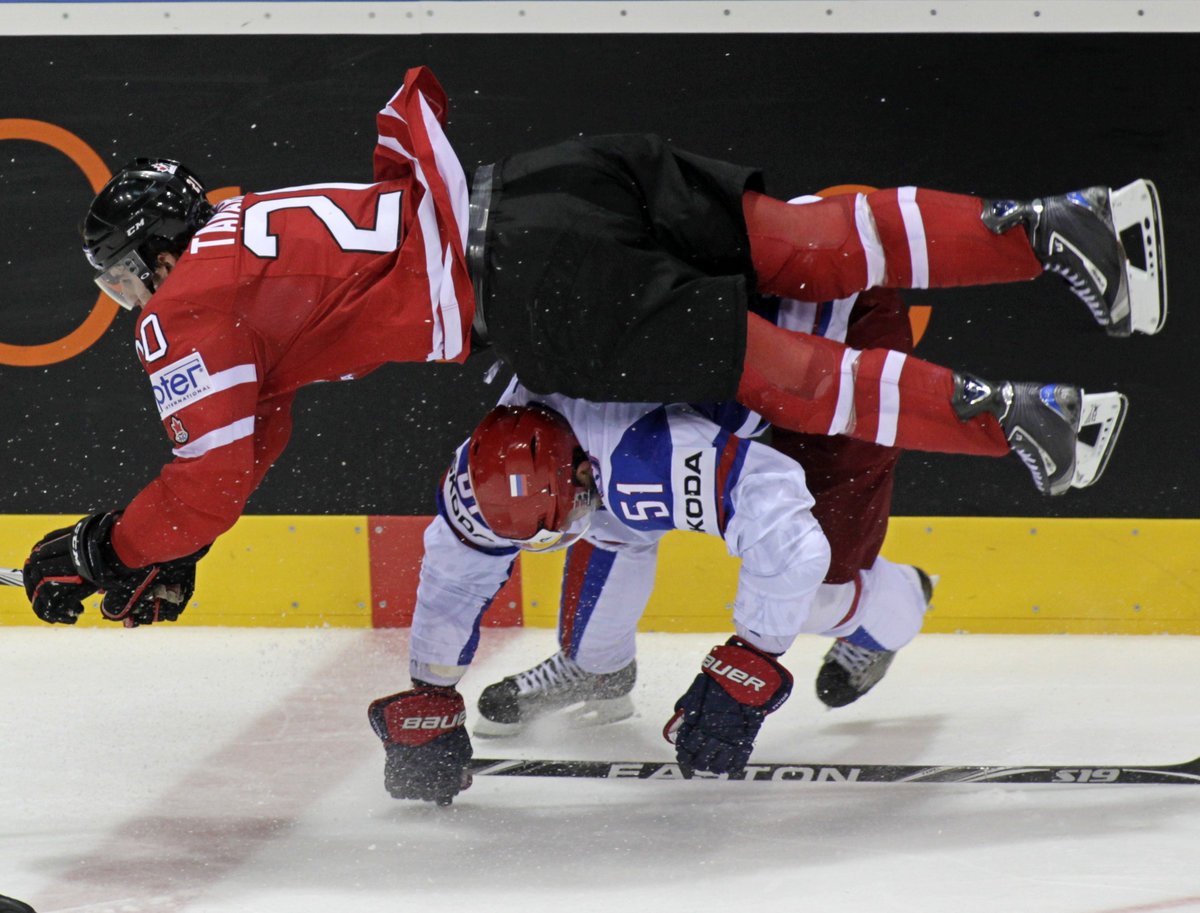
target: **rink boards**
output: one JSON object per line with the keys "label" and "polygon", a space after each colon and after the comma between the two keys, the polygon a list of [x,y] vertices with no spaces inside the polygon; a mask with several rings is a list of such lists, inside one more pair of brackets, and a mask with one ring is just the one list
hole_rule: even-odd
{"label": "rink boards", "polygon": [[[883,554],[893,560],[918,565],[941,578],[924,630],[928,632],[1029,633],[1200,634],[1200,572],[1194,560],[1195,542],[1200,541],[1200,520],[1060,518],[893,517]],[[403,627],[411,618],[427,517],[337,516],[245,516],[218,541],[200,566],[196,596],[179,624],[290,627]],[[738,566],[719,540],[696,534],[670,533],[662,543],[654,595],[642,622],[642,630],[676,632],[729,630]],[[562,560],[561,555],[523,556],[485,618],[487,625],[553,626],[556,621]],[[19,515],[0,517],[0,566],[20,566],[32,543],[49,530],[76,520],[77,516]],[[0,587],[0,625],[37,623],[21,590]],[[80,624],[98,625],[94,605]]]}

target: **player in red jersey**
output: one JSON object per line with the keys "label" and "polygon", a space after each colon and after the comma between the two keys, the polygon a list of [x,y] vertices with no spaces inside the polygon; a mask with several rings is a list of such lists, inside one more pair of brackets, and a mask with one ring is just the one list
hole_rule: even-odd
{"label": "player in red jersey", "polygon": [[[428,69],[416,68],[377,118],[374,183],[316,185],[249,194],[211,209],[198,179],[179,162],[138,159],[114,178],[93,201],[83,234],[99,285],[125,306],[140,309],[136,343],[176,457],[123,511],[90,517],[39,541],[25,566],[26,589],[40,618],[71,624],[85,595],[103,589],[105,614],[133,624],[177,617],[191,591],[196,555],[237,520],[249,496],[288,442],[292,395],[307,382],[357,377],[388,361],[464,360],[474,339],[491,344],[530,389],[596,400],[681,401],[737,399],[781,427],[899,447],[994,455],[1017,451],[1047,494],[1096,480],[1115,441],[1126,403],[1117,393],[1088,398],[1073,385],[990,383],[887,349],[856,350],[832,339],[779,329],[748,310],[760,294],[819,300],[873,287],[928,287],[1029,279],[1048,269],[1063,273],[1110,333],[1157,332],[1166,309],[1158,199],[1145,181],[1112,195],[1104,189],[1025,202],[974,198],[912,188],[856,194],[795,207],[762,195],[757,171],[674,150],[652,135],[587,138],[513,156],[478,170],[471,189],[444,132],[447,96]],[[1143,271],[1130,268],[1118,231],[1133,216],[1141,231]],[[1096,445],[1079,444],[1077,431],[1088,418],[1103,426]]]}

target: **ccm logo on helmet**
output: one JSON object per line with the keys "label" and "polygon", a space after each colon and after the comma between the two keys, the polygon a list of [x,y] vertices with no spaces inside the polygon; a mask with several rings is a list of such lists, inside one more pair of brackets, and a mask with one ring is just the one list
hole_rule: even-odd
{"label": "ccm logo on helmet", "polygon": [[728,663],[723,663],[710,653],[703,660],[702,667],[707,673],[715,677],[723,677],[734,683],[741,684],[759,691],[766,687],[766,682]]}
{"label": "ccm logo on helmet", "polygon": [[404,730],[448,730],[455,729],[464,724],[466,719],[466,710],[456,715],[412,716],[403,718],[400,728]]}
{"label": "ccm logo on helmet", "polygon": [[215,391],[208,371],[200,353],[193,353],[152,374],[150,378],[160,417],[164,419],[188,405],[206,397]]}

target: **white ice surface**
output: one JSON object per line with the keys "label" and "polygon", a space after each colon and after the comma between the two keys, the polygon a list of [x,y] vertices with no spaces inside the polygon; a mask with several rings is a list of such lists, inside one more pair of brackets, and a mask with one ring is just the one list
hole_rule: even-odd
{"label": "white ice surface", "polygon": [[[43,913],[390,913],[397,911],[604,913],[754,909],[783,913],[1168,913],[1200,911],[1200,786],[1057,786],[591,781],[482,778],[449,809],[393,801],[382,789],[382,751],[365,720],[370,699],[407,687],[406,631],[178,629],[129,630],[9,629],[0,633],[0,893],[23,898]],[[854,706],[828,712],[814,699],[811,681],[826,643],[805,638],[785,658],[797,677],[796,694],[764,727],[754,760],[923,764],[1165,764],[1200,756],[1200,638],[1003,637],[925,635],[903,651],[882,686]],[[671,758],[659,730],[714,635],[642,635],[634,719],[598,729],[572,730],[549,720],[514,741],[474,740],[478,756],[638,760]],[[554,650],[552,631],[489,631],[463,688],[469,708],[487,683],[539,661]]]}

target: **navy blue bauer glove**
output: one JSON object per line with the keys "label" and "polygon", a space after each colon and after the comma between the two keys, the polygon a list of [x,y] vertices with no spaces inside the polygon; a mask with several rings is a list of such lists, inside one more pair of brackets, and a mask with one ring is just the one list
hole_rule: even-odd
{"label": "navy blue bauer glove", "polygon": [[676,702],[674,715],[664,728],[664,737],[676,746],[676,757],[682,768],[720,774],[741,772],[747,764],[758,732],[766,715],[778,709],[790,695],[793,683],[792,675],[773,657],[736,636],[723,645],[715,646],[704,659],[701,672],[684,695]]}
{"label": "navy blue bauer glove", "polygon": [[471,785],[472,778],[467,768],[474,753],[465,727],[466,713],[463,699],[456,689],[414,681],[414,689],[380,698],[372,702],[368,710],[370,724],[385,746],[385,787],[396,799],[414,799],[433,802],[440,806],[449,806],[454,796]]}

